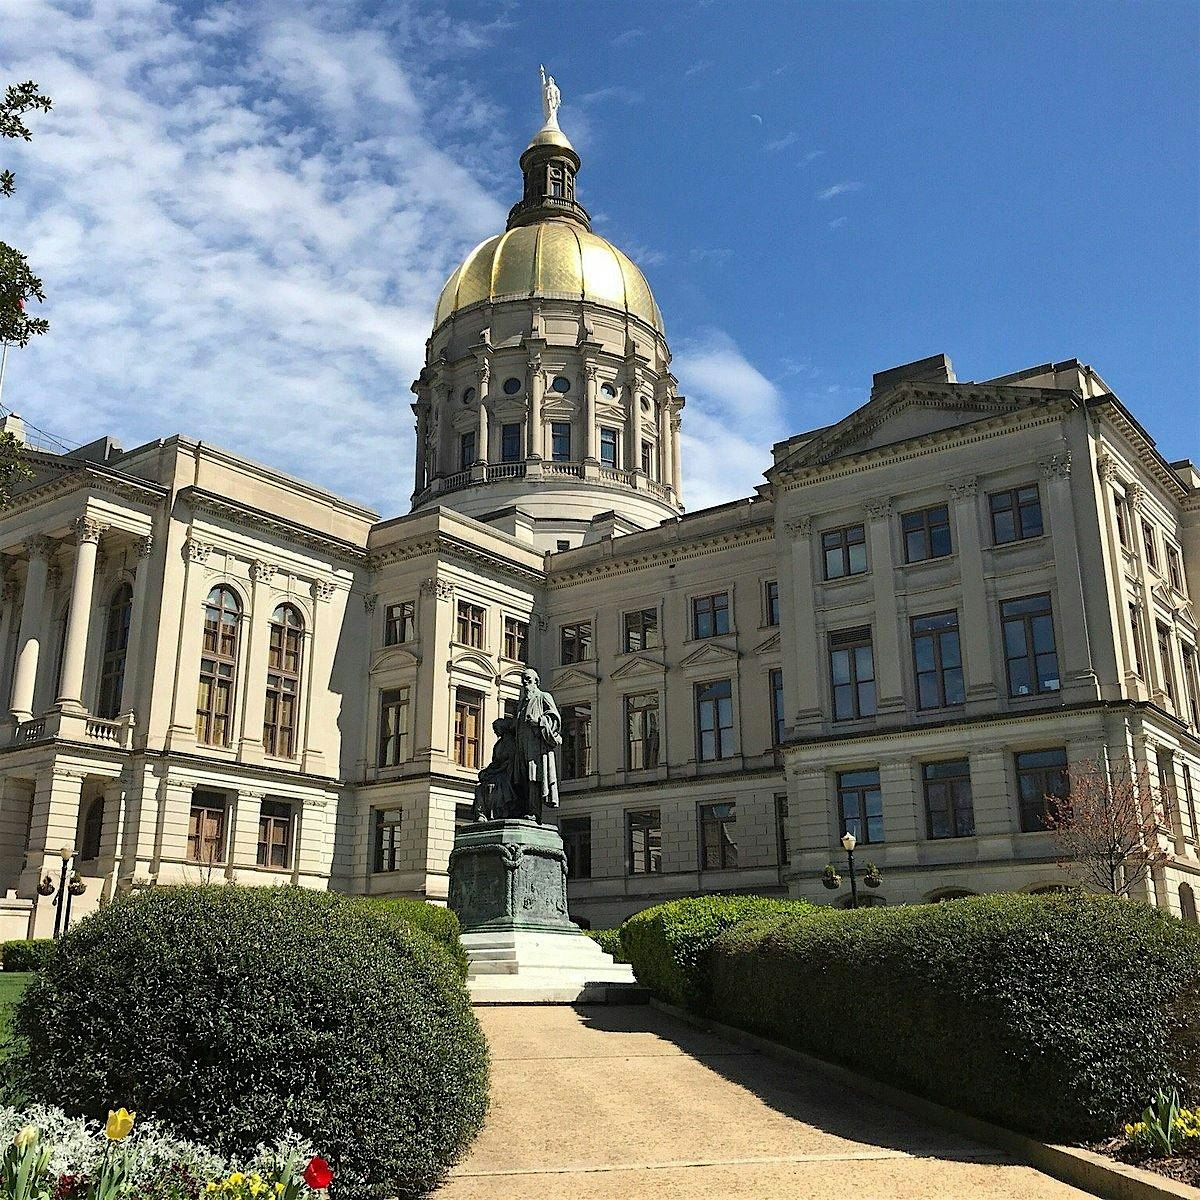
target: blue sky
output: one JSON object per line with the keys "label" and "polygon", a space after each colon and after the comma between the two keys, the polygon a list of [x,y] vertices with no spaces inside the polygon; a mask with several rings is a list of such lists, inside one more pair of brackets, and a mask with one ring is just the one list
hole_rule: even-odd
{"label": "blue sky", "polygon": [[538,123],[537,64],[544,60],[563,90],[562,123],[584,158],[579,191],[599,230],[641,262],[662,308],[685,395],[685,487],[692,507],[750,491],[777,437],[839,418],[867,397],[872,372],[944,350],[964,380],[1073,356],[1091,364],[1142,420],[1168,457],[1199,457],[1200,284],[1197,165],[1200,160],[1200,23],[1193,3],[783,3],[755,2],[166,5],[158,0],[0,0],[6,78],[36,78],[56,99],[31,145],[3,147],[21,190],[0,209],[2,236],[25,249],[46,280],[51,334],[11,359],[4,401],[43,427],[77,441],[110,431],[129,445],[177,430],[217,442],[393,513],[406,510],[412,464],[411,393],[439,285],[469,247],[498,229],[520,188],[516,157]]}

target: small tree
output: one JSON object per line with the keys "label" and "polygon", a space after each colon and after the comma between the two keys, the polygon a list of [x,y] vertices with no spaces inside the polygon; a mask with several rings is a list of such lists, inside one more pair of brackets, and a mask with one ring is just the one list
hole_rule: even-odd
{"label": "small tree", "polygon": [[1110,766],[1095,760],[1070,768],[1068,798],[1047,797],[1047,825],[1057,837],[1061,855],[1059,866],[1089,890],[1126,897],[1151,876],[1152,870],[1166,862],[1169,855],[1155,844],[1159,828],[1165,824],[1165,812],[1146,768],[1133,769],[1129,764]]}

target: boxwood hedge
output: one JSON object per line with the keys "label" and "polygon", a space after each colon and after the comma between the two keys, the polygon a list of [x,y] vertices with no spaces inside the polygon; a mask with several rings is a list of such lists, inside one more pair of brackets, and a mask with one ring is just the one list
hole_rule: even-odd
{"label": "boxwood hedge", "polygon": [[458,966],[461,974],[465,978],[468,966],[467,956],[460,940],[461,926],[456,914],[448,908],[436,905],[424,900],[409,898],[359,897],[357,901],[378,917],[402,921],[424,931],[447,950]]}
{"label": "boxwood hedge", "polygon": [[56,940],[51,938],[12,940],[0,944],[0,969],[12,972],[29,972],[42,969],[49,961],[57,945]]}
{"label": "boxwood hedge", "polygon": [[1111,1135],[1162,1086],[1178,1085],[1195,1099],[1200,1092],[1200,930],[1136,902],[1077,895],[1050,897],[1003,895],[964,899],[944,904],[851,912],[820,910],[802,919],[784,917],[733,926],[714,942],[707,959],[711,974],[710,1010],[718,1019],[847,1064],[976,1115],[1050,1139],[1083,1139]]}
{"label": "boxwood hedge", "polygon": [[586,935],[599,944],[602,950],[611,955],[616,962],[625,963],[629,962],[622,945],[620,929],[615,929],[589,929],[583,931]]}
{"label": "boxwood hedge", "polygon": [[238,1155],[289,1130],[311,1140],[335,1167],[334,1197],[415,1197],[435,1187],[479,1130],[486,1107],[487,1048],[455,965],[427,935],[401,920],[376,918],[355,900],[296,888],[269,889],[228,886],[156,887],[104,907],[72,929],[16,1009],[16,1025],[25,1042],[16,1065],[30,1099],[54,1103],[73,1114],[101,1118],[117,1103],[154,1117],[171,1131]]}

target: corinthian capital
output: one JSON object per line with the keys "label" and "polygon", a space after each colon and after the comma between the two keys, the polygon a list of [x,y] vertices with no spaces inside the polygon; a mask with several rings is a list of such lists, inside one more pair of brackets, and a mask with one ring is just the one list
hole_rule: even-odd
{"label": "corinthian capital", "polygon": [[206,563],[211,553],[213,547],[209,544],[194,538],[188,538],[184,546],[184,552],[187,559],[193,562]]}
{"label": "corinthian capital", "polygon": [[98,543],[102,534],[107,527],[86,514],[78,517],[73,521],[71,527],[74,533],[77,544],[90,543]]}
{"label": "corinthian capital", "polygon": [[55,545],[52,539],[41,535],[28,538],[24,541],[24,548],[27,555],[30,559],[38,558],[48,559],[53,552]]}
{"label": "corinthian capital", "polygon": [[1039,464],[1042,470],[1044,477],[1048,479],[1056,477],[1068,478],[1071,472],[1072,458],[1070,451],[1065,451],[1041,460]]}

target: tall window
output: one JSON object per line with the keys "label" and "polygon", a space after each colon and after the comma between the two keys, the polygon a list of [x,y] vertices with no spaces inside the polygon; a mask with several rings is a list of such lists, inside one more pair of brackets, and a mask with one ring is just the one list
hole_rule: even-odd
{"label": "tall window", "polygon": [[657,808],[626,812],[626,844],[628,871],[630,875],[658,873],[662,870],[661,857],[662,838],[661,831],[661,810]]}
{"label": "tall window", "polygon": [[378,767],[392,767],[407,761],[409,757],[409,688],[383,690],[380,694],[380,711],[377,762]]}
{"label": "tall window", "polygon": [[478,770],[480,764],[480,753],[483,707],[483,695],[476,691],[460,688],[456,691],[454,731],[454,744],[455,760],[458,765]]}
{"label": "tall window", "polygon": [[1156,623],[1156,637],[1163,682],[1163,689],[1169,699],[1174,703],[1176,693],[1174,675],[1174,668],[1170,628],[1161,623]]}
{"label": "tall window", "polygon": [[1001,602],[1000,606],[1009,695],[1013,697],[1057,691],[1061,688],[1050,596],[1043,594]]}
{"label": "tall window", "polygon": [[1157,543],[1153,526],[1148,522],[1142,521],[1141,525],[1146,564],[1156,571],[1158,570]]}
{"label": "tall window", "polygon": [[1135,603],[1129,603],[1129,611],[1131,638],[1131,647],[1134,661],[1133,665],[1135,674],[1140,678],[1145,678],[1144,663],[1144,647],[1143,634],[1139,606]]}
{"label": "tall window", "polygon": [[373,868],[374,872],[390,872],[399,869],[401,850],[402,808],[374,811],[374,831]]}
{"label": "tall window", "polygon": [[1196,899],[1192,887],[1186,883],[1181,883],[1178,890],[1180,906],[1181,919],[1186,922],[1195,924],[1200,920],[1198,916]]}
{"label": "tall window", "polygon": [[1036,483],[990,494],[989,501],[994,544],[1003,544],[1040,536],[1044,532],[1039,492]]}
{"label": "tall window", "polygon": [[485,611],[483,607],[464,601],[459,601],[457,605],[456,638],[460,644],[481,649],[484,644],[484,631]]}
{"label": "tall window", "polygon": [[1191,836],[1194,842],[1200,844],[1200,827],[1198,823],[1196,799],[1189,765],[1185,762],[1181,764],[1184,786],[1184,795],[1189,817]]}
{"label": "tall window", "polygon": [[564,705],[562,712],[562,777],[566,780],[585,778],[592,773],[592,716],[590,704]]}
{"label": "tall window", "polygon": [[193,793],[189,822],[187,856],[189,861],[207,864],[223,862],[225,857],[225,819],[227,804],[224,794],[198,790]]}
{"label": "tall window", "polygon": [[658,608],[649,608],[624,614],[624,651],[627,653],[656,648],[660,645],[658,626]]}
{"label": "tall window", "polygon": [[948,505],[941,505],[922,510],[903,514],[901,518],[901,529],[904,540],[906,563],[914,563],[947,556],[952,552]]}
{"label": "tall window", "polygon": [[527,662],[528,648],[528,622],[507,615],[504,619],[504,629],[503,650],[504,656],[510,659],[522,662]]}
{"label": "tall window", "polygon": [[731,680],[723,679],[695,685],[697,736],[697,753],[700,761],[714,761],[729,757],[734,753]]}
{"label": "tall window", "polygon": [[1124,493],[1118,492],[1114,494],[1114,508],[1117,532],[1120,545],[1124,548],[1129,549],[1129,535],[1128,526],[1129,520],[1127,508],[1127,500]]}
{"label": "tall window", "polygon": [[501,430],[501,461],[505,463],[520,461],[521,453],[522,427],[520,423],[503,424]]}
{"label": "tall window", "polygon": [[932,709],[960,705],[965,700],[962,661],[960,649],[958,617],[956,611],[913,618],[911,624],[915,676],[917,687],[918,709]]}
{"label": "tall window", "polygon": [[562,665],[589,661],[592,637],[592,623],[588,621],[574,623],[562,626],[560,634],[560,658]]}
{"label": "tall window", "polygon": [[774,799],[778,865],[785,866],[790,863],[790,851],[788,835],[788,798],[786,794],[777,794]]}
{"label": "tall window", "polygon": [[642,440],[640,448],[640,463],[642,472],[648,477],[653,477],[653,447],[652,443]]}
{"label": "tall window", "polygon": [[972,836],[975,831],[969,765],[967,759],[947,762],[926,763],[922,767],[928,836],[932,839]]}
{"label": "tall window", "polygon": [[236,594],[228,587],[218,586],[211,589],[206,603],[198,697],[196,735],[199,742],[209,745],[228,746],[232,731],[241,609]]}
{"label": "tall window", "polygon": [[732,869],[738,867],[738,855],[735,834],[736,813],[734,802],[725,801],[699,804],[700,846],[700,870]]}
{"label": "tall window", "polygon": [[1025,832],[1041,831],[1049,827],[1049,819],[1057,816],[1061,804],[1067,800],[1069,789],[1066,750],[1060,748],[1019,753],[1015,755],[1015,764],[1020,812],[1020,829]]}
{"label": "tall window", "polygon": [[1184,584],[1179,552],[1172,546],[1164,542],[1168,577],[1172,587],[1176,592],[1182,595],[1186,594]]}
{"label": "tall window", "polygon": [[829,650],[834,720],[850,720],[873,716],[876,710],[876,694],[871,631],[868,627],[829,633]]}
{"label": "tall window", "polygon": [[104,815],[104,797],[97,797],[91,801],[87,809],[83,827],[80,859],[87,861],[97,859],[100,855]]}
{"label": "tall window", "polygon": [[292,758],[296,752],[296,735],[304,625],[302,616],[293,605],[280,605],[273,613],[269,634],[267,686],[264,721],[264,751],[276,757]]}
{"label": "tall window", "polygon": [[591,816],[561,818],[559,825],[567,860],[567,873],[569,879],[585,879],[591,877]]}
{"label": "tall window", "polygon": [[258,866],[276,869],[285,869],[290,867],[293,819],[293,807],[285,802],[265,800],[261,803],[256,861]]}
{"label": "tall window", "polygon": [[776,668],[770,671],[769,676],[773,737],[773,746],[782,746],[786,732],[783,674],[781,669]]}
{"label": "tall window", "polygon": [[693,637],[699,639],[728,634],[730,630],[729,596],[726,591],[712,595],[692,598]]}
{"label": "tall window", "polygon": [[831,580],[867,572],[867,556],[864,525],[858,524],[824,532],[822,536],[822,547],[824,562],[824,579]]}
{"label": "tall window", "polygon": [[476,431],[472,430],[461,434],[460,439],[460,470],[467,470],[476,462]]}
{"label": "tall window", "polygon": [[385,606],[384,646],[405,645],[413,639],[415,623],[415,606],[412,600]]}
{"label": "tall window", "polygon": [[616,468],[618,463],[618,433],[616,429],[601,427],[599,431],[600,455],[601,464],[607,467]]}
{"label": "tall window", "polygon": [[552,461],[567,462],[571,460],[571,426],[569,422],[551,422]]}
{"label": "tall window", "polygon": [[626,768],[631,771],[657,767],[659,762],[659,695],[655,692],[628,696],[624,700],[626,733]]}
{"label": "tall window", "polygon": [[1200,683],[1197,676],[1196,648],[1181,641],[1180,645],[1183,675],[1183,684],[1187,705],[1187,715],[1193,727],[1200,728]]}
{"label": "tall window", "polygon": [[838,773],[837,784],[840,818],[842,833],[850,832],[860,843],[878,843],[884,841],[882,798],[878,768]]}
{"label": "tall window", "polygon": [[132,588],[124,582],[117,589],[108,605],[97,715],[106,718],[114,718],[119,715],[125,673],[132,606]]}
{"label": "tall window", "polygon": [[780,622],[780,609],[779,586],[778,581],[772,580],[766,582],[764,586],[764,608],[765,624],[769,627],[779,626]]}

